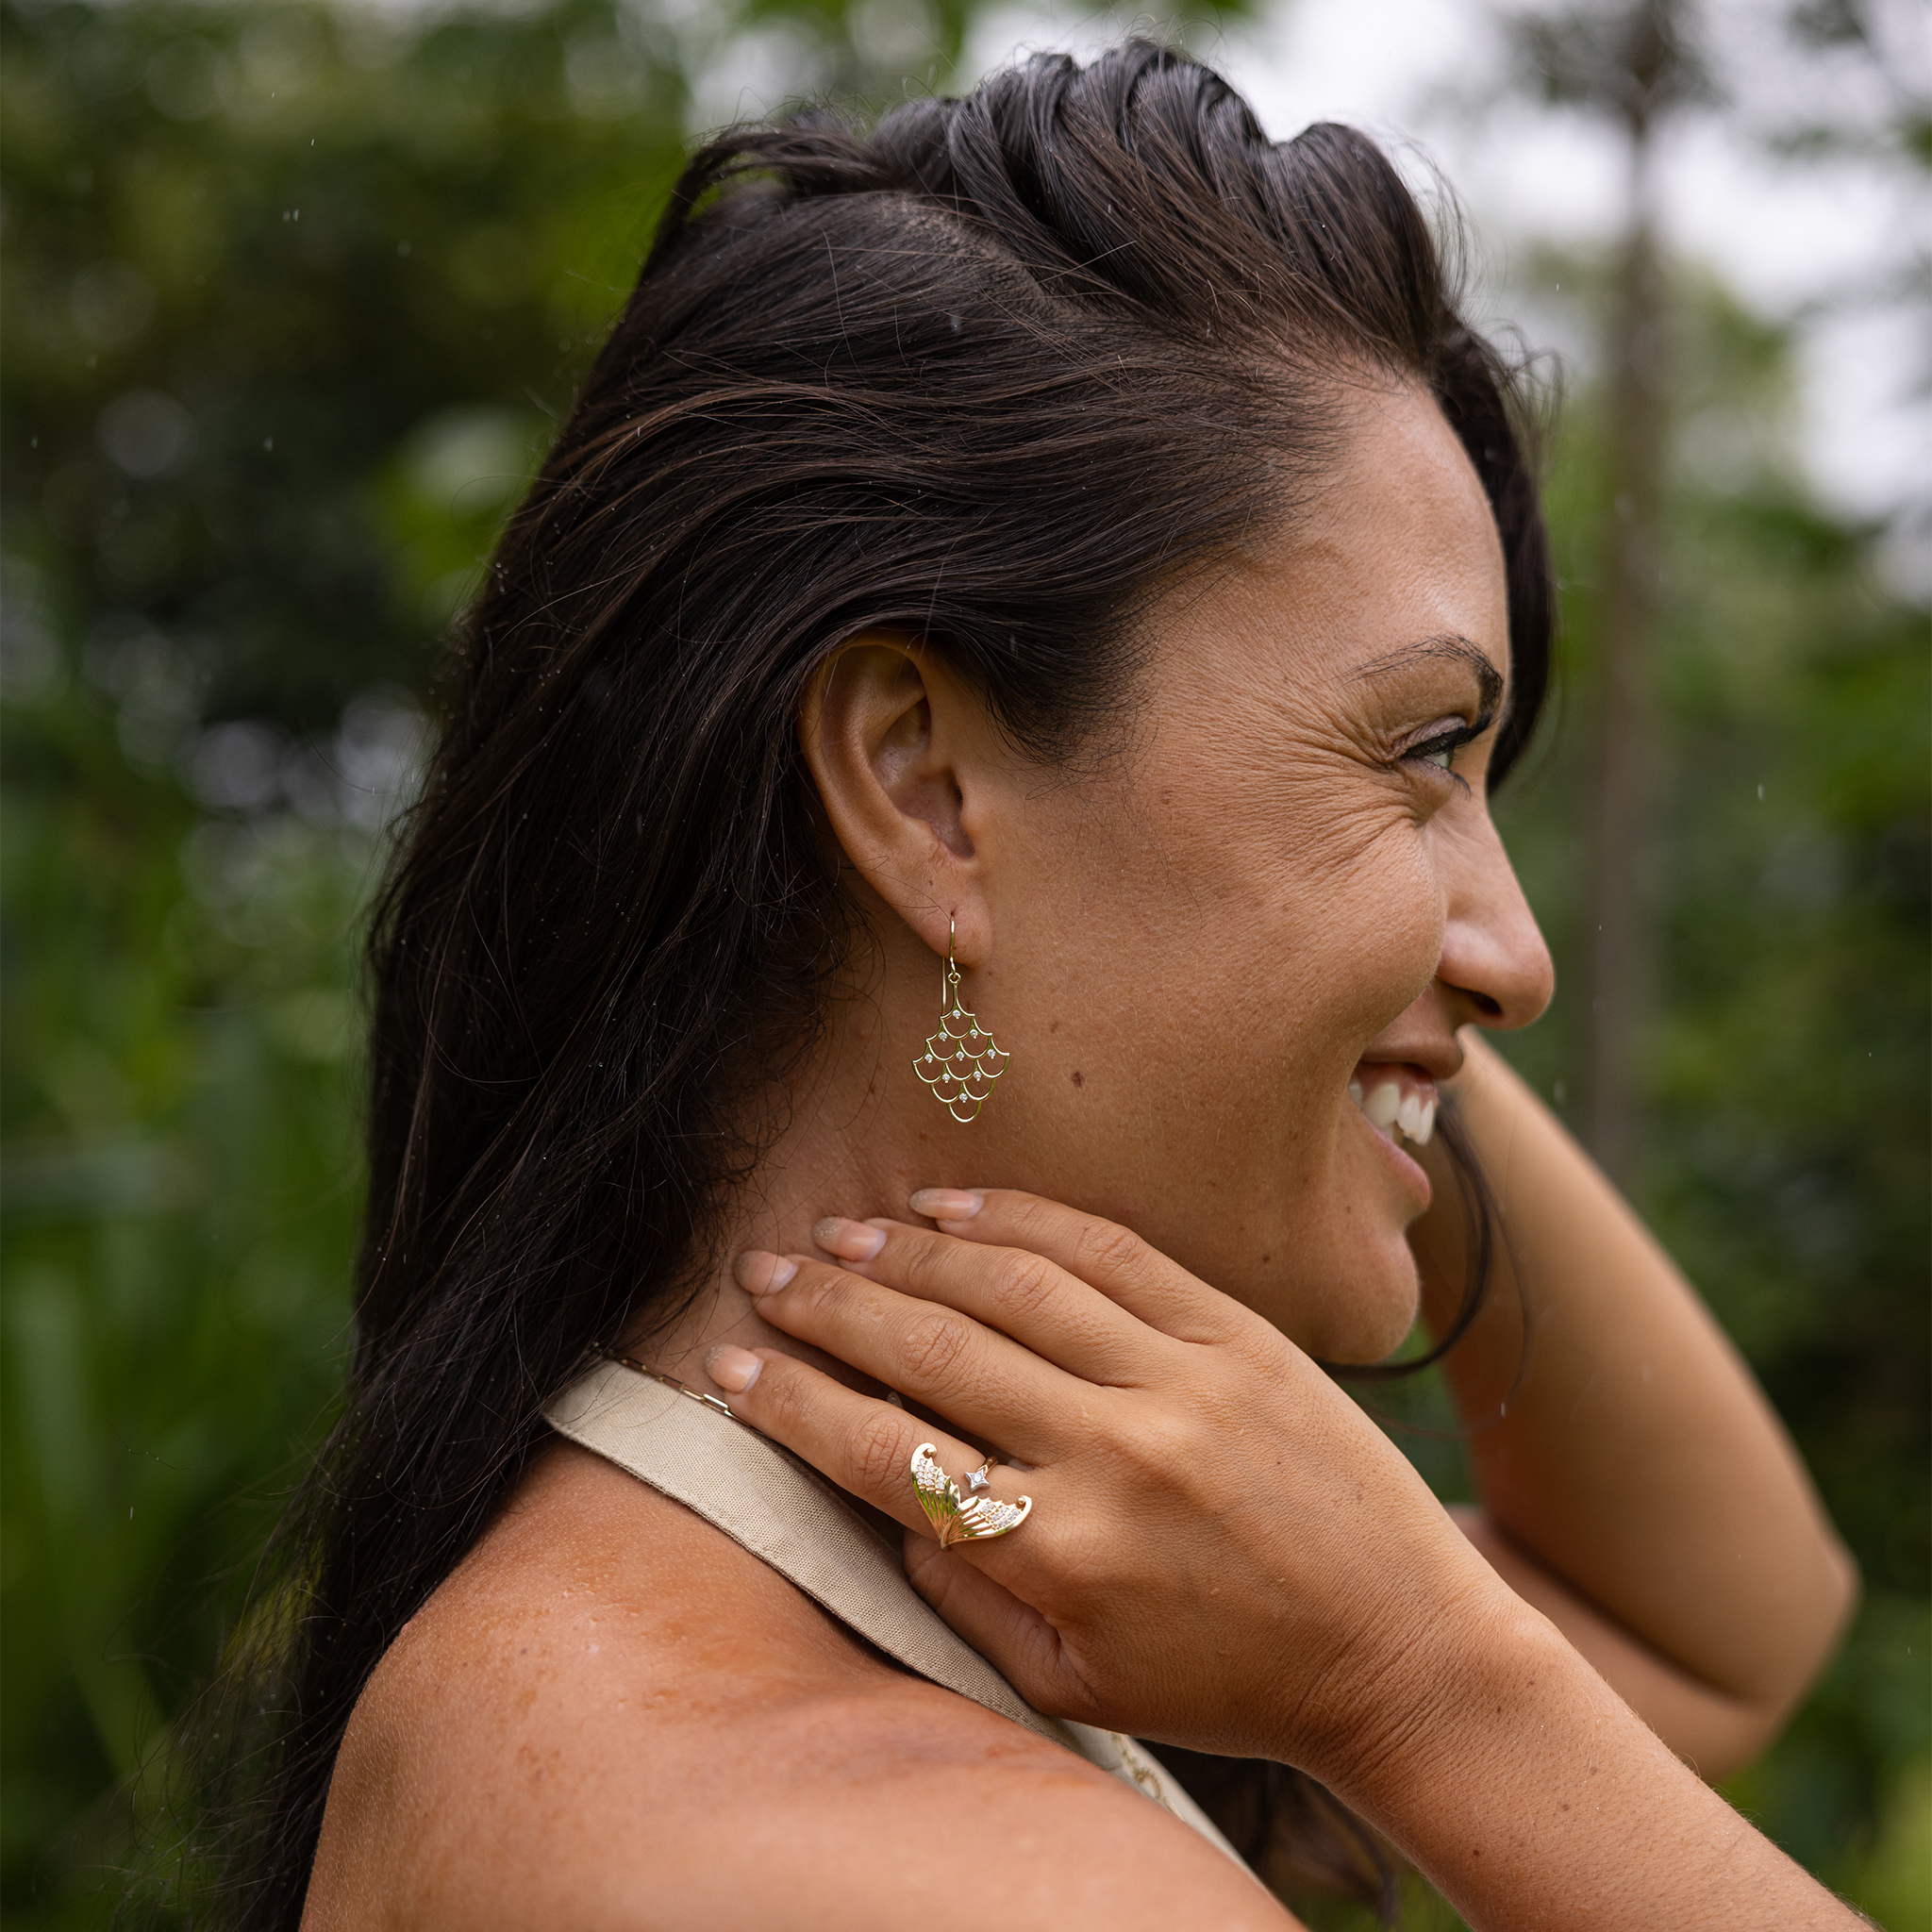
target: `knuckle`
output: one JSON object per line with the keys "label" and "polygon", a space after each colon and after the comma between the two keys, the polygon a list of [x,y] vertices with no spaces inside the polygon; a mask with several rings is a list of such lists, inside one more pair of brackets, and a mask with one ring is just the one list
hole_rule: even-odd
{"label": "knuckle", "polygon": [[1039,1310],[1052,1296],[1058,1284],[1058,1271],[1041,1257],[1024,1253],[1013,1253],[1005,1257],[996,1270],[992,1286],[995,1304],[1006,1313],[1023,1315]]}
{"label": "knuckle", "polygon": [[1012,1197],[1006,1220],[1015,1235],[1023,1240],[1041,1238],[1051,1232],[1055,1206],[1041,1197],[1030,1194],[1019,1194]]}
{"label": "knuckle", "polygon": [[1158,1408],[1154,1413],[1138,1415],[1133,1430],[1114,1447],[1114,1454],[1133,1472],[1140,1484],[1163,1489],[1171,1487],[1181,1474],[1193,1468],[1202,1449],[1194,1419]]}
{"label": "knuckle", "polygon": [[1139,1267],[1147,1253],[1146,1243],[1127,1227],[1106,1221],[1089,1221],[1080,1229],[1075,1244],[1078,1260],[1083,1272],[1090,1270],[1103,1275],[1118,1274]]}
{"label": "knuckle", "polygon": [[943,1289],[948,1260],[958,1244],[957,1238],[922,1233],[916,1239],[908,1242],[905,1257],[905,1278],[909,1291],[922,1296],[931,1290]]}
{"label": "knuckle", "polygon": [[855,1278],[836,1269],[814,1269],[785,1291],[791,1306],[813,1315],[836,1315],[850,1304]]}
{"label": "knuckle", "polygon": [[892,1494],[910,1457],[905,1424],[892,1410],[869,1415],[859,1424],[847,1447],[856,1487],[860,1493]]}
{"label": "knuckle", "polygon": [[785,1371],[786,1364],[767,1362],[755,1386],[768,1425],[780,1430],[805,1418],[808,1407],[802,1378]]}
{"label": "knuckle", "polygon": [[903,1342],[906,1362],[915,1376],[927,1381],[941,1379],[958,1365],[972,1344],[969,1333],[959,1321],[942,1313],[917,1318],[908,1324]]}

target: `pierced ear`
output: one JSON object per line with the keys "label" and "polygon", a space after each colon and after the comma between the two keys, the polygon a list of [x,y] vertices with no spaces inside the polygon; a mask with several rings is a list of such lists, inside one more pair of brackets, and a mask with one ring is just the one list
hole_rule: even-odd
{"label": "pierced ear", "polygon": [[956,924],[956,955],[969,964],[987,957],[989,935],[978,852],[969,827],[983,769],[978,753],[986,741],[984,708],[972,691],[910,639],[871,631],[847,640],[819,672],[800,708],[800,742],[833,831],[847,860],[875,894],[942,956],[950,919]]}

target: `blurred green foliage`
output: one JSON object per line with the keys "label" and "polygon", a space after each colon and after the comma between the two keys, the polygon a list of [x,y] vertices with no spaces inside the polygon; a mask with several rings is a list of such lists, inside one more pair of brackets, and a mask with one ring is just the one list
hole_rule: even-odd
{"label": "blurred green foliage", "polygon": [[36,521],[71,568],[53,573],[71,629],[116,607],[208,643],[203,716],[267,715],[297,728],[324,728],[371,679],[420,681],[438,625],[624,290],[681,147],[683,87],[679,64],[597,0],[574,0],[536,18],[453,18],[412,37],[360,10],[73,7],[1,14],[10,253],[6,299],[10,491],[32,491]]}
{"label": "blurred green foliage", "polygon": [[[1657,824],[1649,884],[1660,915],[1640,1206],[1751,1363],[1793,1435],[1862,1570],[1868,1596],[1849,1642],[1776,1749],[1727,1790],[1790,1852],[1897,1932],[1932,1927],[1926,1774],[1932,1763],[1932,1444],[1927,1441],[1931,1236],[1927,1069],[1932,1032],[1932,663],[1925,619],[1883,576],[1883,527],[1848,525],[1817,508],[1791,465],[1793,341],[1745,314],[1720,287],[1684,268],[1675,303],[1676,428],[1664,550],[1665,626],[1657,653]],[[1497,813],[1559,968],[1578,954],[1582,718],[1573,697]],[[1589,691],[1598,545],[1604,517],[1601,419],[1586,395],[1564,413],[1549,496],[1564,592],[1563,690]],[[1516,1063],[1564,1112],[1584,1042],[1561,993],[1544,1023],[1503,1042]],[[1540,285],[1600,300],[1591,263],[1545,258],[1528,271]]]}
{"label": "blurred green foliage", "polygon": [[[390,816],[410,783],[433,649],[630,277],[709,70],[730,34],[762,36],[804,75],[880,100],[891,72],[944,72],[965,31],[965,0],[766,1],[728,17],[568,0],[530,12],[396,18],[295,4],[232,9],[127,0],[114,8],[0,6],[6,218],[4,863],[4,1489],[0,1489],[0,1913],[23,1928],[102,1924],[138,1823],[163,1801],[166,1725],[208,1667],[267,1528],[324,1423],[346,1352],[348,1262],[358,1212],[354,943]],[[1767,1383],[1863,1565],[1873,1593],[1852,1642],[1781,1745],[1733,1791],[1784,1843],[1899,1932],[1932,1926],[1927,1722],[1927,703],[1924,621],[1874,575],[1874,537],[1820,512],[1780,454],[1790,345],[1689,277],[1659,768],[1665,824],[1654,882],[1664,915],[1645,1206]],[[1559,958],[1575,951],[1575,705],[1509,797],[1505,825]],[[1552,479],[1574,691],[1589,689],[1600,434],[1587,395],[1565,416]],[[1573,1051],[1560,1004],[1513,1051],[1560,1108]],[[1417,1458],[1446,1491],[1461,1481],[1454,1447],[1413,1439]],[[1593,296],[1590,263],[1541,263],[1530,278]],[[1418,1889],[1409,1924],[1454,1923]],[[1311,1924],[1357,1922],[1310,1903]]]}

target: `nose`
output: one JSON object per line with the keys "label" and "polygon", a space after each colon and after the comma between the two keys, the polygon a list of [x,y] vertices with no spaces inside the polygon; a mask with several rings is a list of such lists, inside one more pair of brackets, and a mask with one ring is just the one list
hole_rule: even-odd
{"label": "nose", "polygon": [[1553,960],[1493,824],[1483,811],[1474,824],[1458,827],[1457,850],[1449,880],[1444,936],[1436,980],[1464,1020],[1503,1031],[1525,1026],[1546,1010],[1555,991]]}

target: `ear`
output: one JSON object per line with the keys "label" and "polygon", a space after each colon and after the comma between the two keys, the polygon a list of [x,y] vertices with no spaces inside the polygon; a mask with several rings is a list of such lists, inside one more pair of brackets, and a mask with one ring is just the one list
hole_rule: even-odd
{"label": "ear", "polygon": [[820,669],[800,708],[800,743],[843,857],[886,905],[942,957],[953,922],[955,954],[963,965],[982,964],[991,951],[983,867],[971,828],[986,800],[995,735],[978,696],[913,639],[869,631],[847,640]]}

